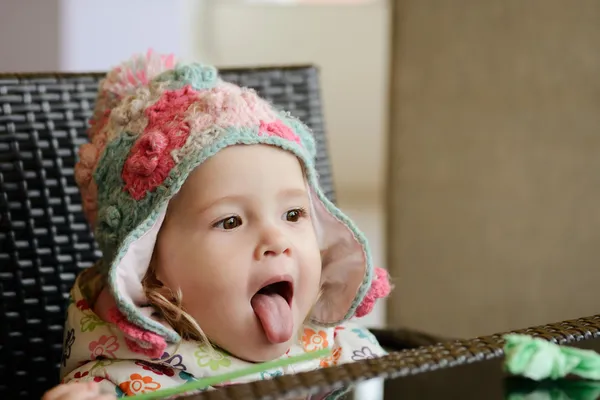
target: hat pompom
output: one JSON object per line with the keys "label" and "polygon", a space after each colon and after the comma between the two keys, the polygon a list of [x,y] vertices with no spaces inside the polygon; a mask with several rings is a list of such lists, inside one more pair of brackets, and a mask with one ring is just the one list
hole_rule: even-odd
{"label": "hat pompom", "polygon": [[389,280],[387,271],[381,268],[375,268],[376,279],[372,283],[370,288],[363,300],[356,310],[355,315],[357,317],[363,317],[371,312],[378,298],[384,298],[388,296],[391,290],[391,286]]}
{"label": "hat pompom", "polygon": [[156,76],[167,70],[174,68],[175,62],[175,58],[173,54],[164,55],[156,53],[150,48],[145,55],[138,54],[109,71],[104,79],[100,82],[99,87],[98,94],[93,115],[90,121],[90,128],[88,132],[90,139],[93,139],[104,127],[108,121],[112,109],[116,107],[123,98],[133,93],[140,87],[148,85],[151,80]]}
{"label": "hat pompom", "polygon": [[148,84],[154,77],[167,70],[174,68],[175,64],[175,59],[173,54],[165,55],[156,53],[150,48],[145,55],[135,55],[110,71],[101,85],[100,90],[109,92],[120,98],[132,93],[139,87]]}

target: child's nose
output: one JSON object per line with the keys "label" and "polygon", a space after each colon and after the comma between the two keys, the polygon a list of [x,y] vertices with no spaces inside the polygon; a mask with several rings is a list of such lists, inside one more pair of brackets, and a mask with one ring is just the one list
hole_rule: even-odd
{"label": "child's nose", "polygon": [[290,256],[291,250],[289,241],[281,231],[273,227],[271,227],[264,230],[261,239],[260,243],[257,247],[256,256],[257,259],[285,254]]}

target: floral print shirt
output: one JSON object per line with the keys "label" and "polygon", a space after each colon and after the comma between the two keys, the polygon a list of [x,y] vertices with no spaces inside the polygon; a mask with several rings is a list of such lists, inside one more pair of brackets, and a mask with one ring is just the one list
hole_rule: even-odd
{"label": "floral print shirt", "polygon": [[[197,379],[248,367],[250,363],[236,358],[219,349],[213,349],[192,340],[169,345],[160,358],[151,358],[131,351],[125,343],[124,336],[116,326],[99,318],[92,310],[86,298],[82,293],[89,290],[76,284],[72,290],[65,328],[63,353],[61,363],[61,374],[62,382],[93,380],[100,383],[103,392],[113,393],[120,397],[124,397],[180,385]],[[312,370],[365,359],[378,357],[386,354],[372,334],[354,323],[350,322],[336,327],[328,328],[305,324],[297,335],[297,342],[281,357],[288,357],[325,348],[332,348],[330,356],[241,378],[223,385],[227,385],[271,378],[287,374]]]}

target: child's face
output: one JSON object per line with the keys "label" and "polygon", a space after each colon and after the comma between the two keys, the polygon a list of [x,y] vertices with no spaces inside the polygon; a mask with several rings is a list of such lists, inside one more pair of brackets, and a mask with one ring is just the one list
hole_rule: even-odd
{"label": "child's face", "polygon": [[[179,193],[171,202],[156,245],[155,266],[158,278],[173,290],[182,289],[184,309],[194,318],[211,341],[236,356],[251,361],[263,361],[277,358],[285,352],[296,338],[296,333],[308,314],[318,295],[321,271],[320,253],[311,219],[309,197],[300,163],[291,153],[267,145],[241,145],[226,148],[205,162],[190,175]],[[276,282],[262,291],[263,286]]]}

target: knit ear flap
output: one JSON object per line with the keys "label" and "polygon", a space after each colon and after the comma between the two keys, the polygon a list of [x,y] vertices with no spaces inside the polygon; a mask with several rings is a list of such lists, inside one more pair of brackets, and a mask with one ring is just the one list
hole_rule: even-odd
{"label": "knit ear flap", "polygon": [[314,307],[310,318],[314,323],[326,326],[332,326],[343,322],[353,317],[362,317],[371,312],[377,300],[389,295],[391,287],[386,270],[373,267],[368,245],[364,236],[345,215],[322,194],[319,189],[314,187],[310,189],[311,209],[313,216],[313,223],[321,252],[322,269],[321,274],[321,283],[322,293]]}
{"label": "knit ear flap", "polygon": [[313,323],[324,326],[335,326],[354,316],[357,308],[371,286],[373,271],[369,250],[365,239],[361,232],[356,229],[350,220],[321,193],[318,187],[313,186],[310,190],[311,208],[312,219],[321,253],[321,283],[322,293],[312,311],[310,318]]}

